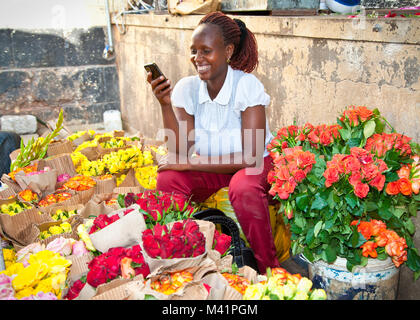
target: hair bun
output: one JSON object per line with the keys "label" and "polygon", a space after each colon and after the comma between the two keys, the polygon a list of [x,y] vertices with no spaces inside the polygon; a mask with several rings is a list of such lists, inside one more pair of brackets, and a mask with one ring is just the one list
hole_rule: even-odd
{"label": "hair bun", "polygon": [[234,18],[236,19],[233,19],[238,26],[241,32],[240,40],[239,45],[239,49],[242,47],[244,40],[247,34],[247,29],[246,25],[242,20],[238,19]]}

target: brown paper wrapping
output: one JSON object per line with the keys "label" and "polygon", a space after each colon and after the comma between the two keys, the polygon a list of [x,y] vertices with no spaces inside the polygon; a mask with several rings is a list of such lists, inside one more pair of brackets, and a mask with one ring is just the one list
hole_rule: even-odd
{"label": "brown paper wrapping", "polygon": [[128,288],[130,284],[140,285],[144,280],[141,274],[129,279],[117,278],[108,283],[101,285],[97,287],[95,296],[92,297],[91,300],[127,300],[129,293]]}
{"label": "brown paper wrapping", "polygon": [[1,178],[2,183],[6,184],[11,190],[17,194],[18,193],[23,190],[21,188],[9,175],[5,174],[3,174]]}
{"label": "brown paper wrapping", "polygon": [[13,190],[12,188],[8,187],[6,188],[1,191],[0,192],[0,199],[8,199],[10,197],[15,197],[17,195]]}
{"label": "brown paper wrapping", "polygon": [[91,140],[91,137],[88,132],[85,132],[83,135],[78,138],[77,138],[72,141],[71,141],[74,146],[73,148],[75,149],[78,146],[84,142],[87,141]]}
{"label": "brown paper wrapping", "polygon": [[60,140],[52,141],[48,146],[46,155],[49,157],[62,154],[68,153],[72,153],[73,151],[73,145],[71,141],[64,139]]}
{"label": "brown paper wrapping", "polygon": [[57,170],[57,175],[64,174],[68,174],[72,177],[76,175],[77,175],[76,169],[75,168],[71,157],[70,154],[60,154],[50,157],[51,158],[41,159],[38,163],[38,170],[40,170],[46,167],[49,167]]}
{"label": "brown paper wrapping", "polygon": [[81,256],[77,256],[71,255],[66,257],[66,259],[71,260],[72,264],[69,272],[67,277],[68,279],[71,284],[79,279],[83,276],[87,274],[89,270],[88,265],[90,261],[94,258],[93,254],[89,252]]}
{"label": "brown paper wrapping", "polygon": [[[146,229],[146,226],[143,215],[138,210],[140,207],[136,204],[134,204],[129,207],[120,209],[113,212],[107,215],[110,215],[118,214],[121,218],[104,228],[89,235],[93,245],[99,252],[106,252],[113,247],[131,247],[139,244],[142,231]],[[124,216],[122,212],[131,208],[136,209]]]}
{"label": "brown paper wrapping", "polygon": [[[35,209],[31,204],[31,208],[23,211],[13,216],[10,216],[6,214],[0,214],[0,225],[3,233],[6,238],[21,245],[26,245],[31,244],[24,240],[29,229],[30,229],[33,224],[46,222],[51,220],[50,215],[41,213],[36,207]],[[13,198],[4,200],[0,200],[0,205],[12,203],[17,200],[17,196]]]}
{"label": "brown paper wrapping", "polygon": [[125,178],[119,186],[113,189],[113,193],[119,194],[136,193],[141,193],[145,191],[146,189],[142,186],[140,184],[135,175],[135,171],[132,167],[127,173]]}
{"label": "brown paper wrapping", "polygon": [[116,180],[115,176],[111,176],[113,177],[105,180],[101,180],[100,177],[93,177],[96,183],[95,194],[101,194],[112,193],[114,189],[115,187],[116,189]]}
{"label": "brown paper wrapping", "polygon": [[94,161],[99,159],[100,158],[100,154],[98,151],[97,147],[87,147],[82,149],[81,148],[80,153],[81,153],[86,156],[86,158],[90,161]]}
{"label": "brown paper wrapping", "polygon": [[50,170],[39,174],[28,176],[26,176],[24,172],[20,171],[21,172],[16,173],[15,178],[17,183],[18,183],[22,190],[29,189],[36,193],[40,199],[49,194],[54,192],[56,187],[57,179],[58,174],[56,169],[52,169]]}
{"label": "brown paper wrapping", "polygon": [[[170,272],[187,269],[196,266],[200,267],[205,266],[210,266],[216,270],[217,268],[215,261],[207,256],[212,247],[215,228],[215,226],[212,222],[201,220],[195,220],[199,226],[199,230],[204,234],[206,241],[205,247],[206,249],[204,253],[196,257],[188,258],[159,259],[151,258],[147,253],[143,246],[143,244],[140,233],[140,244],[145,262],[149,265],[150,273],[150,277],[160,273],[165,272]],[[169,228],[176,222],[174,222],[167,224]]]}
{"label": "brown paper wrapping", "polygon": [[21,150],[22,149],[17,149],[13,151],[9,154],[9,157],[12,163],[17,159],[17,157],[19,154]]}
{"label": "brown paper wrapping", "polygon": [[117,194],[111,193],[104,194],[95,194],[85,205],[80,215],[84,218],[89,218],[98,216],[100,214],[108,214],[115,211],[119,209],[119,205],[117,203],[110,205],[106,205],[105,202],[117,198]]}

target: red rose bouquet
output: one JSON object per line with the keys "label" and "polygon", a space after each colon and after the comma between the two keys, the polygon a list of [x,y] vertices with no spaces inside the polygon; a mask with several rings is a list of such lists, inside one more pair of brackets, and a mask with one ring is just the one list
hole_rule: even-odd
{"label": "red rose bouquet", "polygon": [[[94,219],[93,224],[89,231],[89,235],[104,228],[116,221],[120,219],[120,215],[116,214],[110,216],[105,214],[100,214]],[[126,210],[123,213],[124,216],[133,211],[135,209],[131,208]]]}
{"label": "red rose bouquet", "polygon": [[174,222],[170,228],[166,225],[161,225],[158,223],[151,229],[146,229],[142,234],[143,247],[147,254],[152,258],[170,259],[175,258],[189,258],[196,257],[205,253],[205,238],[203,234],[199,229],[199,225],[192,219],[188,219],[186,220]]}
{"label": "red rose bouquet", "polygon": [[268,146],[274,165],[267,178],[271,186],[269,193],[281,203],[279,212],[284,214],[285,223],[290,225],[293,254],[303,253],[309,261],[323,260],[332,264],[338,256],[347,259],[347,268],[351,271],[353,267],[366,265],[369,257],[383,260],[390,256],[396,267],[404,263],[414,272],[415,280],[420,276],[420,257],[413,241],[415,227],[411,219],[420,210],[420,169],[419,160],[420,148],[412,139],[396,132],[377,110],[370,110],[363,106],[349,106],[337,119],[337,125],[322,125],[315,127],[309,124],[282,128]]}
{"label": "red rose bouquet", "polygon": [[124,276],[131,275],[129,274],[136,275],[142,274],[145,278],[150,272],[149,268],[143,257],[140,246],[139,244],[130,248],[118,247],[109,249],[107,252],[100,255],[91,260],[88,265],[89,271],[87,275],[87,283],[96,288],[97,286],[110,281],[124,274]]}
{"label": "red rose bouquet", "polygon": [[84,287],[86,283],[86,276],[83,276],[72,284],[67,293],[63,298],[63,299],[72,300],[78,297],[80,293],[80,292]]}
{"label": "red rose bouquet", "polygon": [[190,201],[184,196],[180,194],[149,190],[139,194],[129,193],[125,195],[120,194],[117,199],[120,207],[128,207],[134,203],[139,205],[144,216],[148,229],[157,223],[166,224],[173,221],[184,220],[190,218],[196,210],[190,203]]}
{"label": "red rose bouquet", "polygon": [[221,233],[216,229],[215,229],[212,248],[213,249],[219,252],[222,256],[226,255],[231,247],[231,236]]}

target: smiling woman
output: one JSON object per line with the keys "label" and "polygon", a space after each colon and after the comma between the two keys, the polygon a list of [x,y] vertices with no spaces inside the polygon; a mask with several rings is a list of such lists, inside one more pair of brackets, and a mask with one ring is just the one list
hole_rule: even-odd
{"label": "smiling woman", "polygon": [[164,77],[153,80],[150,72],[147,79],[161,106],[164,130],[167,130],[169,154],[167,158],[159,163],[157,182],[157,190],[180,193],[200,203],[223,187],[229,187],[229,198],[246,237],[252,248],[261,273],[265,273],[267,267],[276,267],[280,264],[277,259],[270,222],[268,203],[268,190],[267,175],[272,165],[266,146],[272,138],[264,109],[270,104],[270,97],[265,91],[263,84],[251,73],[258,65],[258,55],[256,39],[253,34],[241,20],[231,18],[220,12],[212,12],[202,18],[192,34],[190,49],[190,59],[198,74],[183,78],[173,87]]}

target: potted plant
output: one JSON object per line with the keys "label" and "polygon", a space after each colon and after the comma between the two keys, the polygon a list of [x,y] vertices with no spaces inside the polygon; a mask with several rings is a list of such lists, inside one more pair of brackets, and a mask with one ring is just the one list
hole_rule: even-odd
{"label": "potted plant", "polygon": [[[396,132],[377,109],[371,110],[362,106],[349,106],[337,119],[337,124],[314,126],[308,123],[303,126],[292,125],[279,130],[268,147],[275,167],[268,173],[268,180],[271,185],[270,194],[281,203],[279,213],[284,213],[284,222],[290,226],[293,254],[301,254],[310,262],[309,271],[314,281],[326,289],[328,297],[340,299],[346,296],[352,290],[351,297],[371,299],[380,298],[394,298],[398,284],[398,267],[404,263],[413,271],[415,280],[420,276],[420,257],[413,241],[415,226],[412,219],[420,208],[420,178],[419,145],[410,138]],[[377,274],[379,269],[384,272],[379,279],[370,279],[369,270]],[[327,287],[335,285],[335,292],[329,292]],[[343,290],[337,290],[337,283],[332,284],[336,279]],[[391,281],[395,291],[389,290]],[[362,290],[373,292],[370,296]],[[330,271],[336,276],[327,276]],[[356,278],[362,274],[361,280]]]}

